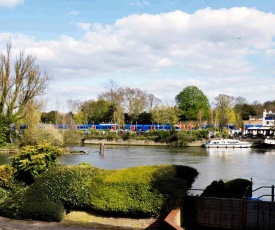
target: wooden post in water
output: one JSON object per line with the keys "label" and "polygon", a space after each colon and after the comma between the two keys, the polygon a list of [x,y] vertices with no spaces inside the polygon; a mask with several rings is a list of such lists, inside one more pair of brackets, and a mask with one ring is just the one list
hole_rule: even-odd
{"label": "wooden post in water", "polygon": [[100,142],[100,148],[99,153],[102,155],[104,155],[104,143]]}

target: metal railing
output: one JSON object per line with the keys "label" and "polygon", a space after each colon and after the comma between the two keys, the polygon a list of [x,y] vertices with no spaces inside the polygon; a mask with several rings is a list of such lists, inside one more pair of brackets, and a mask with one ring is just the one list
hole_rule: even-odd
{"label": "metal railing", "polygon": [[274,202],[274,185],[270,186],[262,186],[254,190],[252,190],[252,193],[258,190],[267,188],[271,188],[271,194],[265,194],[258,197],[258,198],[267,197],[271,197],[271,201]]}

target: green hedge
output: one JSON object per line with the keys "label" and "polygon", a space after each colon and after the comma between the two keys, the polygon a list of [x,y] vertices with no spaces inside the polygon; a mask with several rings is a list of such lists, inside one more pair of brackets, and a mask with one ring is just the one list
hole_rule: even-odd
{"label": "green hedge", "polygon": [[65,210],[62,204],[49,201],[44,201],[40,200],[39,202],[35,201],[31,201],[27,199],[24,195],[24,191],[21,191],[21,194],[13,195],[7,199],[6,199],[4,203],[0,204],[0,215],[6,217],[15,219],[34,220],[38,220],[50,222],[58,222],[62,220],[65,214]]}
{"label": "green hedge", "polygon": [[[52,168],[36,179],[36,181],[17,196],[9,197],[4,203],[0,205],[0,209],[5,211],[0,212],[0,214],[13,218],[34,219],[38,219],[48,221],[58,221],[62,217],[64,209],[69,210],[80,210],[84,209],[94,211],[99,211],[103,213],[115,215],[140,216],[156,216],[182,204],[184,196],[198,174],[197,170],[187,166],[173,165],[144,166],[115,170],[105,170],[94,167],[88,164],[73,166],[60,166]],[[49,207],[55,207],[56,212]],[[31,207],[25,212],[26,207]]]}

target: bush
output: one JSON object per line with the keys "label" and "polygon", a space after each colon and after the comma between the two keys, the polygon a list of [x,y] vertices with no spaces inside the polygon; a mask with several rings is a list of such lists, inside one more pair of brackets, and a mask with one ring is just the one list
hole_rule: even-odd
{"label": "bush", "polygon": [[6,217],[15,219],[36,220],[52,222],[53,221],[60,221],[63,219],[65,211],[64,207],[59,203],[48,201],[41,201],[37,202],[28,200],[28,198],[24,196],[24,191],[21,191],[21,194],[13,195],[4,201],[0,206],[0,215]]}
{"label": "bush", "polygon": [[[96,180],[95,177],[101,169],[88,165],[82,164],[77,166],[61,166],[53,168],[49,170],[43,175],[36,179],[35,183],[26,191],[26,195],[29,199],[33,199],[38,202],[44,200],[49,201],[53,201],[57,203],[62,203],[66,209],[81,208],[91,208],[90,201],[90,191],[92,188],[92,184],[91,182]],[[36,195],[39,194],[39,196]]]}
{"label": "bush", "polygon": [[250,180],[243,179],[241,178],[236,178],[238,179],[231,180],[225,183],[226,188],[230,194],[231,197],[234,198],[243,198],[245,194],[245,193],[249,186],[252,186],[252,184]]}
{"label": "bush", "polygon": [[40,142],[34,146],[25,146],[21,149],[20,153],[13,157],[12,162],[12,167],[14,171],[16,179],[25,182],[26,184],[30,184],[34,182],[35,177],[46,171],[49,167],[55,166],[59,164],[57,157],[60,156],[63,151],[62,147],[52,146],[50,142],[43,141],[45,142]]}
{"label": "bush", "polygon": [[81,140],[84,136],[83,131],[75,130],[64,130],[64,140],[65,144],[74,144],[78,143],[77,144],[81,143]]}
{"label": "bush", "polygon": [[206,187],[206,188],[201,195],[201,196],[208,197],[212,197],[229,198],[230,196],[230,195],[228,191],[225,186],[224,182],[222,180],[216,181],[216,180]]}
{"label": "bush", "polygon": [[233,198],[243,198],[247,188],[251,185],[251,181],[245,179],[237,178],[238,179],[231,180],[225,183],[221,180],[212,182],[211,185],[207,186],[206,188],[201,195],[201,196],[210,197],[214,197]]}
{"label": "bush", "polygon": [[44,221],[51,222],[58,222],[62,221],[63,218],[65,213],[65,210],[62,204],[49,201],[36,202],[30,201],[29,202],[25,202],[20,206],[19,213],[19,218],[22,219],[27,219]]}
{"label": "bush", "polygon": [[2,203],[8,196],[9,192],[6,190],[0,187],[0,203]]}
{"label": "bush", "polygon": [[36,141],[38,143],[44,141],[51,143],[51,145],[56,146],[63,146],[64,144],[63,131],[61,131],[51,126],[46,126],[40,129],[39,130],[37,134]]}

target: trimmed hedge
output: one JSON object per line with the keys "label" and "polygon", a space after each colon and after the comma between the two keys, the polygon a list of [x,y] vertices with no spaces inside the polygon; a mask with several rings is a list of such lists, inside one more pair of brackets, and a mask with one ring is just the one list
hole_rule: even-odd
{"label": "trimmed hedge", "polygon": [[0,205],[0,215],[5,217],[17,219],[34,220],[38,220],[50,222],[58,222],[62,220],[65,214],[65,210],[62,204],[49,201],[38,201],[40,202],[32,201],[28,201],[24,195],[24,191],[20,194],[14,195],[9,198],[5,200],[5,202]]}
{"label": "trimmed hedge", "polygon": [[[5,211],[0,212],[0,214],[11,218],[38,219],[46,221],[60,221],[64,212],[64,207],[67,211],[72,210],[80,210],[84,209],[94,211],[99,211],[108,215],[131,216],[157,216],[181,205],[188,189],[191,185],[198,174],[197,170],[187,166],[173,165],[143,166],[117,170],[105,170],[94,167],[88,164],[74,166],[60,166],[52,168],[37,178],[33,184],[20,192],[20,196],[11,197],[0,205],[0,209]],[[55,207],[52,211],[51,207]]]}

